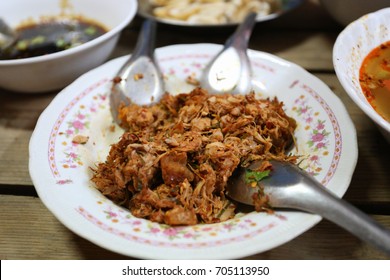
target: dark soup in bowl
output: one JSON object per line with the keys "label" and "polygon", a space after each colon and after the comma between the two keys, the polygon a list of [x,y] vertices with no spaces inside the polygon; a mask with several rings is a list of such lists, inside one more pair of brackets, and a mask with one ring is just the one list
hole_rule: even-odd
{"label": "dark soup in bowl", "polygon": [[375,110],[386,120],[390,123],[390,40],[373,49],[364,59],[360,69],[359,78],[361,87],[368,101]]}
{"label": "dark soup in bowl", "polygon": [[0,52],[0,59],[2,60],[28,58],[57,52],[77,46],[92,40],[100,36],[108,31],[104,26],[94,21],[78,17],[77,18],[61,19],[50,19],[37,23],[26,24],[16,28],[18,39],[14,44]]}

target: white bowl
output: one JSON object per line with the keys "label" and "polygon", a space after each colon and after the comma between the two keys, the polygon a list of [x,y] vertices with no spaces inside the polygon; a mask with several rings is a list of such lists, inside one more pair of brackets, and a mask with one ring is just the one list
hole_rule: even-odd
{"label": "white bowl", "polygon": [[136,13],[138,5],[136,0],[68,0],[64,1],[56,0],[14,0],[10,1],[0,1],[0,7],[1,15],[6,22],[12,27],[17,26],[22,21],[31,20],[39,22],[40,17],[55,16],[64,11],[73,15],[80,15],[83,17],[97,21],[110,30],[108,32],[97,38],[73,48],[55,53],[30,58],[6,60],[0,60],[0,88],[19,92],[32,93],[44,92],[61,88],[67,85],[83,73],[102,64],[109,56],[117,43],[120,33],[131,21],[134,17]]}
{"label": "white bowl", "polygon": [[368,102],[364,95],[359,82],[359,71],[363,60],[371,50],[383,43],[390,40],[390,8],[386,8],[376,12],[368,14],[349,24],[339,35],[335,43],[333,50],[333,63],[338,79],[350,97],[364,112],[369,117],[376,123],[386,138],[390,143],[390,123],[381,117]]}
{"label": "white bowl", "polygon": [[321,3],[331,16],[337,21],[341,24],[345,26],[362,16],[368,13],[376,11],[380,9],[385,8],[390,6],[389,0],[327,0],[320,0]]}

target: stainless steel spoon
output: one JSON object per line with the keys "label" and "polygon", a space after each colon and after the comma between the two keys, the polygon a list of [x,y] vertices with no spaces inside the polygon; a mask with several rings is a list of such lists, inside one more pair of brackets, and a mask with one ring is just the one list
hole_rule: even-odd
{"label": "stainless steel spoon", "polygon": [[130,58],[126,61],[117,74],[114,80],[112,90],[110,96],[110,103],[112,115],[117,123],[119,123],[118,117],[118,109],[121,103],[128,106],[131,102],[140,105],[149,105],[159,101],[164,93],[164,85],[161,72],[154,58],[154,52],[156,28],[156,22],[152,20],[145,20],[142,26],[135,49]]}
{"label": "stainless steel spoon", "polygon": [[320,215],[324,218],[329,220],[340,226],[361,239],[375,246],[390,255],[390,231],[362,212],[350,204],[334,195],[307,173],[293,164],[279,161],[271,161],[272,166],[272,170],[269,176],[259,182],[257,187],[252,186],[245,181],[248,176],[247,170],[254,170],[259,166],[260,162],[254,162],[247,168],[239,168],[236,174],[229,180],[227,188],[227,195],[233,199],[244,204],[253,205],[253,197],[261,188],[264,192],[264,195],[268,196],[270,207],[279,208],[286,208],[297,209]]}
{"label": "stainless steel spoon", "polygon": [[251,65],[247,53],[248,42],[250,38],[253,27],[256,21],[256,13],[250,13],[240,25],[230,38],[226,42],[222,50],[218,54],[206,67],[200,79],[200,85],[211,93],[222,93],[226,92],[238,94],[246,94],[252,89],[251,78]]}
{"label": "stainless steel spoon", "polygon": [[[118,119],[118,109],[120,104],[129,105],[131,102],[139,105],[149,105],[159,101],[164,93],[164,85],[161,72],[153,57],[156,24],[153,20],[147,19],[143,24],[135,50],[127,62],[120,69],[115,78],[110,96],[110,100],[111,112],[116,122],[121,123]],[[212,61],[205,70],[201,82],[201,86],[213,93],[219,93],[227,91],[234,93],[244,93],[249,92],[251,85],[251,71],[250,62],[248,57],[246,51],[252,28],[256,20],[256,13],[250,13],[232,36],[227,41],[223,50]],[[227,61],[230,65],[225,65]]]}
{"label": "stainless steel spoon", "polygon": [[1,18],[0,19],[0,50],[2,50],[6,49],[15,43],[18,37],[16,32]]}

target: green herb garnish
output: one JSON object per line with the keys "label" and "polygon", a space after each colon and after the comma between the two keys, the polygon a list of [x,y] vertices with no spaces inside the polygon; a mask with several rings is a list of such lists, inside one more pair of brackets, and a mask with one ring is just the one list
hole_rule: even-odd
{"label": "green herb garnish", "polygon": [[40,35],[38,36],[37,36],[31,39],[30,43],[32,44],[30,45],[34,45],[43,44],[45,41],[45,37]]}
{"label": "green herb garnish", "polygon": [[29,44],[28,45],[28,40],[24,39],[26,40],[21,40],[16,43],[16,46],[17,50],[23,51],[27,49]]}
{"label": "green herb garnish", "polygon": [[90,36],[94,35],[95,33],[96,35],[97,29],[95,27],[91,26],[87,27],[89,28],[84,29],[85,34],[89,35]]}
{"label": "green herb garnish", "polygon": [[63,38],[59,38],[55,43],[57,48],[65,48],[66,44],[66,42]]}
{"label": "green herb garnish", "polygon": [[245,177],[245,183],[248,184],[256,184],[256,186],[258,182],[269,176],[271,170],[259,171],[246,170]]}

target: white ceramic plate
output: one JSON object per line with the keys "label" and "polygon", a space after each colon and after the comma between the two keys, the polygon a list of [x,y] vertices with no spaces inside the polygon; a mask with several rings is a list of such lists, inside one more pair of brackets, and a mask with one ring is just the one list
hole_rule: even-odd
{"label": "white ceramic plate", "polygon": [[[191,27],[219,27],[234,26],[239,24],[235,22],[227,23],[220,23],[212,24],[194,23],[190,22],[171,19],[164,18],[160,18],[153,15],[153,8],[149,1],[139,1],[138,13],[142,16],[146,18],[150,18],[162,23],[171,25]],[[263,15],[259,14],[256,19],[257,22],[261,22],[271,20],[276,18],[288,12],[302,4],[303,0],[280,0],[280,6],[274,8],[274,9],[271,13],[267,15]]]}
{"label": "white ceramic plate", "polygon": [[[122,57],[111,61],[85,74],[57,95],[40,117],[30,143],[30,174],[40,198],[52,213],[67,227],[81,236],[104,248],[126,255],[141,258],[166,259],[225,259],[238,258],[269,250],[294,238],[315,225],[321,218],[316,215],[292,211],[278,211],[274,214],[258,213],[238,214],[236,218],[219,224],[172,227],[133,217],[129,211],[114,204],[99,193],[90,181],[91,175],[89,167],[105,159],[110,144],[117,140],[122,133],[120,129],[111,130],[112,120],[109,109],[108,96],[111,80],[126,58]],[[284,102],[287,113],[299,121],[296,133],[298,152],[306,158],[301,165],[338,196],[342,196],[348,188],[357,158],[357,145],[355,129],[343,105],[324,83],[298,66],[270,54],[249,50],[254,72],[253,80],[259,97],[276,96]],[[186,92],[194,87],[184,82],[189,75],[199,76],[206,63],[221,49],[222,45],[204,44],[190,45],[176,45],[157,49],[156,55],[165,76],[168,91],[172,93]],[[90,136],[86,145],[71,144],[75,135]]]}

